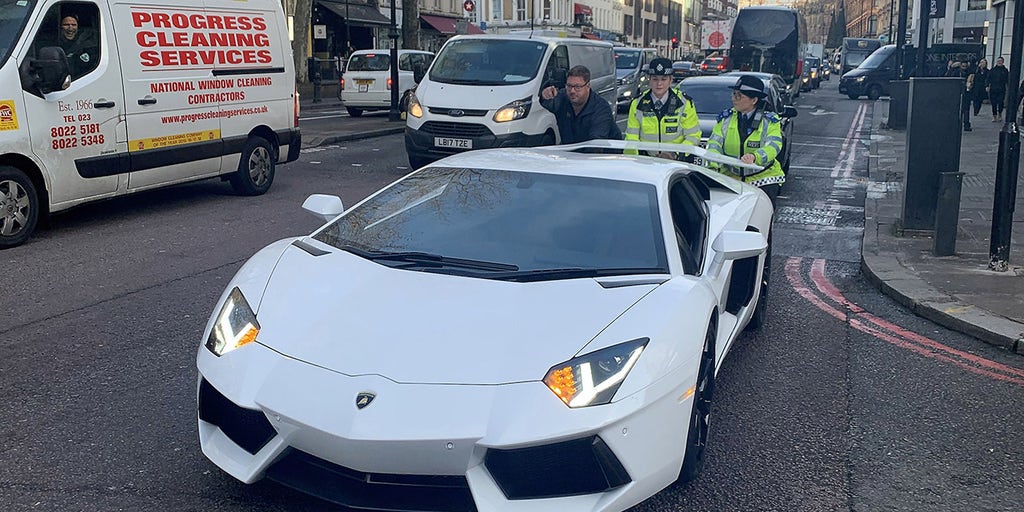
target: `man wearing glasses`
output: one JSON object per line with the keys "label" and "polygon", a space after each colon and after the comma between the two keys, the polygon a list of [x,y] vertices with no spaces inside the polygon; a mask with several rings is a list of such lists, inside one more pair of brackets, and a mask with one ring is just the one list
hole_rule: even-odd
{"label": "man wearing glasses", "polygon": [[569,69],[565,90],[560,92],[552,85],[541,90],[541,105],[555,115],[562,144],[571,144],[596,139],[609,139],[618,140],[622,138],[621,132],[615,122],[610,104],[599,96],[591,93],[589,84],[591,75],[588,68],[580,64]]}
{"label": "man wearing glasses", "polygon": [[[673,71],[671,61],[665,58],[656,58],[651,61],[648,70],[650,89],[633,100],[629,109],[625,139],[636,141],[699,145],[701,134],[698,117],[692,100],[676,89],[671,87]],[[681,154],[664,152],[656,156],[677,160]],[[626,154],[637,154],[637,150],[625,150]]]}
{"label": "man wearing glasses", "polygon": [[780,118],[775,113],[763,110],[763,100],[767,95],[764,89],[764,82],[759,78],[745,75],[740,77],[735,85],[730,87],[733,91],[732,96],[733,108],[721,113],[708,141],[706,150],[740,159],[746,163],[762,166],[762,170],[749,175],[745,172],[726,167],[720,168],[720,172],[760,188],[768,195],[774,207],[782,185],[785,181],[785,175],[777,158],[781,151],[783,142]]}

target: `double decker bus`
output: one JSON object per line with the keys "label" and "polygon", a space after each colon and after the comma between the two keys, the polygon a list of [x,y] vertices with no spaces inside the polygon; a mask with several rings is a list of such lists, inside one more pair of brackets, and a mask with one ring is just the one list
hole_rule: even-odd
{"label": "double decker bus", "polygon": [[786,83],[791,97],[795,97],[799,94],[803,63],[807,48],[806,25],[803,17],[797,10],[782,6],[749,6],[739,10],[732,33],[729,57],[733,69],[743,71],[752,71],[779,74]]}

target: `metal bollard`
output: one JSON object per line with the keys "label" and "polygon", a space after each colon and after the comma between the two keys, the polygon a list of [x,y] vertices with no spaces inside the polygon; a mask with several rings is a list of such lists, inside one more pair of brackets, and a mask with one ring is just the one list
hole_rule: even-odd
{"label": "metal bollard", "polygon": [[955,253],[956,238],[963,177],[964,172],[942,172],[940,175],[935,217],[934,244],[933,252],[937,256],[949,256]]}

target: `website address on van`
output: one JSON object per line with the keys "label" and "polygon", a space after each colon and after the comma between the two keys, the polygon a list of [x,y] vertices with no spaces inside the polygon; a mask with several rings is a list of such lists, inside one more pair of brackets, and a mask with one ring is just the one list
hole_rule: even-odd
{"label": "website address on van", "polygon": [[160,117],[163,124],[175,124],[194,123],[201,120],[205,120],[223,118],[230,118],[236,116],[241,116],[268,113],[268,106],[263,106],[201,112],[186,114]]}

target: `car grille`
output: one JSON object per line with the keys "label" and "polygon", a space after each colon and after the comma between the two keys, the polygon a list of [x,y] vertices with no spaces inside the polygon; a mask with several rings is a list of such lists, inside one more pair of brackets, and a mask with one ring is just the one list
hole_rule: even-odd
{"label": "car grille", "polygon": [[469,117],[481,117],[487,114],[488,110],[484,109],[464,109],[456,108],[434,107],[429,107],[428,109],[431,114],[446,115],[456,117],[466,116]]}
{"label": "car grille", "polygon": [[629,483],[631,479],[624,467],[611,450],[600,437],[594,436],[586,438],[535,447],[507,450],[489,449],[485,457],[485,466],[508,499],[534,499],[597,493],[604,492]]}
{"label": "car grille", "polygon": [[462,137],[469,138],[489,136],[493,134],[486,126],[477,124],[437,121],[428,121],[421,126],[421,131],[435,136],[452,137]]}
{"label": "car grille", "polygon": [[356,509],[434,512],[477,512],[466,478],[461,475],[406,475],[365,473],[332,463],[296,449],[290,449],[285,456],[267,470],[266,477],[281,484],[335,503]]}
{"label": "car grille", "polygon": [[200,382],[199,397],[199,418],[218,427],[228,438],[251,454],[255,454],[276,435],[276,431],[261,411],[246,409],[238,406],[225,397],[204,379]]}

